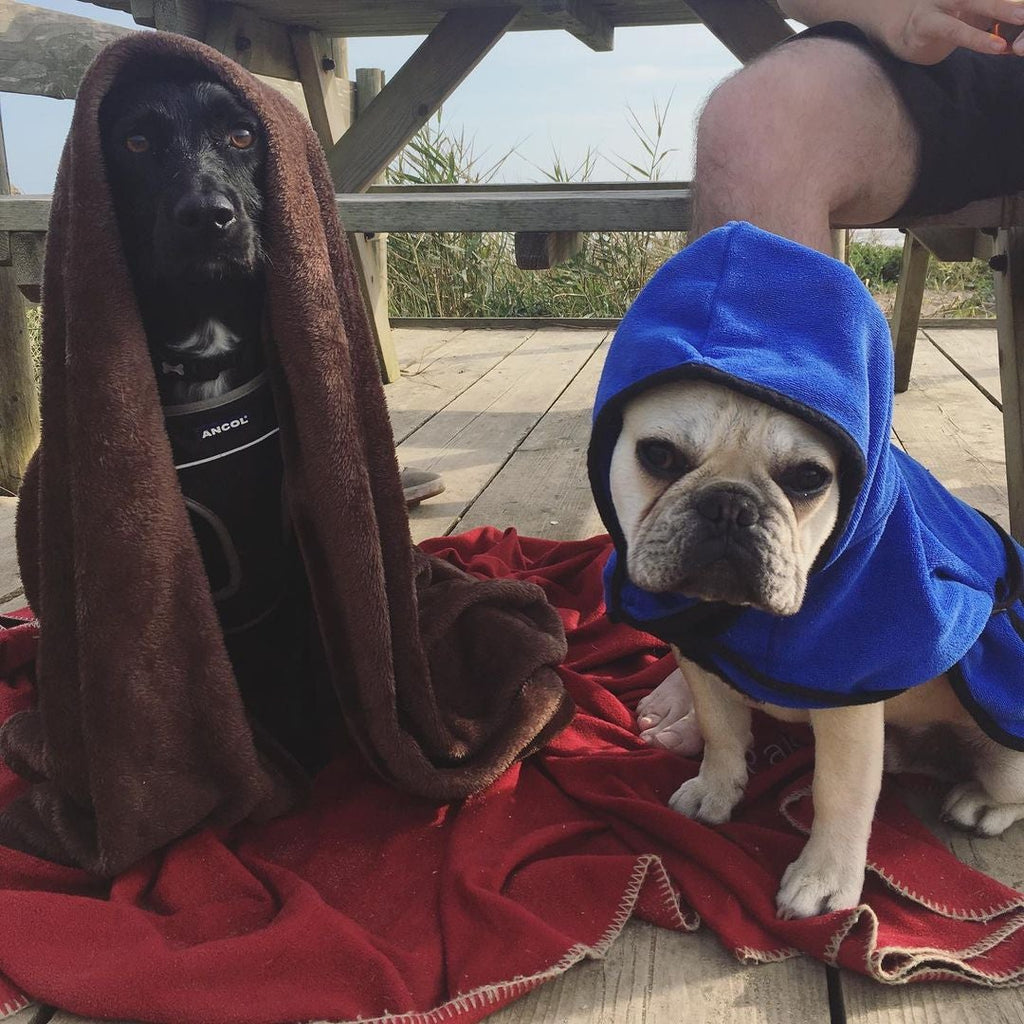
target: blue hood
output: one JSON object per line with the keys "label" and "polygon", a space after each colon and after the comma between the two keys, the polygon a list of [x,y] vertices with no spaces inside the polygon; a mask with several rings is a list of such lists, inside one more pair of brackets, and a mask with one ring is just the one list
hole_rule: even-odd
{"label": "blue hood", "polygon": [[[990,736],[1024,750],[1024,608],[1021,604],[1021,549],[989,519],[952,496],[925,469],[890,443],[893,384],[891,337],[886,320],[854,272],[834,259],[743,223],[733,223],[706,235],[665,264],[650,280],[622,321],[611,346],[597,394],[589,456],[591,482],[598,508],[616,546],[605,575],[609,614],[658,635],[756,700],[792,707],[829,707],[884,699],[947,671],[961,699]],[[641,590],[626,578],[625,542],[609,496],[609,469],[625,403],[642,390],[682,377],[717,381],[807,420],[835,437],[842,451],[839,522],[811,572],[802,611],[789,618]]]}

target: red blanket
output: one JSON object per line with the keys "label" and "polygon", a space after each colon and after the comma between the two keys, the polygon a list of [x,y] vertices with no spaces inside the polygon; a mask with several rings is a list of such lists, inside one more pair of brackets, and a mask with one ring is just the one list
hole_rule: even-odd
{"label": "red blanket", "polygon": [[[556,544],[487,529],[423,545],[481,576],[515,576],[539,583],[563,615],[571,645],[562,675],[580,709],[571,726],[540,754],[508,771],[495,786],[464,802],[441,807],[394,791],[365,770],[356,755],[331,766],[317,781],[313,802],[302,811],[266,824],[193,835],[109,883],[0,848],[0,1018],[32,999],[88,1016],[181,1024],[375,1019],[419,1011],[418,1021],[475,1021],[579,960],[604,953],[631,914],[668,928],[692,931],[703,921],[745,963],[773,960],[803,952],[889,982],[943,978],[993,985],[1024,982],[1024,896],[957,862],[887,790],[880,804],[869,853],[871,865],[861,908],[805,921],[779,921],[772,902],[782,872],[805,841],[811,762],[806,733],[759,722],[750,788],[733,821],[714,830],[683,818],[666,807],[667,798],[697,764],[644,746],[635,735],[632,708],[672,668],[670,656],[651,639],[603,618],[600,572],[609,547],[606,539]],[[30,701],[34,627],[30,623],[0,634],[0,720]],[[21,783],[0,767],[0,802],[11,799]]]}

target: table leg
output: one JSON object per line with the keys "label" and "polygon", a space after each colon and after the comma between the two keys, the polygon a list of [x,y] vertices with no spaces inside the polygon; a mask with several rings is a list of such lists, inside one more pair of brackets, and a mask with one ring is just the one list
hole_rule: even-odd
{"label": "table leg", "polygon": [[[317,33],[304,29],[293,29],[291,33],[292,45],[311,122],[325,150],[329,152],[338,139],[348,136],[354,121],[352,104],[340,95],[336,87],[336,68],[323,58],[329,51],[329,41]],[[375,342],[385,383],[397,380],[400,372],[389,321],[387,302],[386,254],[362,233],[349,233],[348,238]]]}
{"label": "table leg", "polygon": [[891,325],[891,332],[895,354],[895,393],[904,393],[908,388],[921,310],[926,274],[930,255],[928,250],[911,232],[906,233],[902,261]]}
{"label": "table leg", "polygon": [[[0,266],[0,488],[12,492],[17,491],[29,459],[38,444],[40,424],[38,403],[24,301],[18,289],[16,266]],[[0,120],[0,194],[10,194],[10,189],[2,124]],[[16,233],[5,233],[2,240],[8,262],[12,259]]]}
{"label": "table leg", "polygon": [[1024,396],[1024,228],[1000,229],[995,243],[993,260],[1000,370],[1010,525],[1011,532],[1017,540],[1024,541],[1024,412],[1021,407]]}
{"label": "table leg", "polygon": [[375,99],[362,117],[342,136],[328,153],[328,163],[338,192],[360,192],[366,189],[503,35],[519,12],[516,6],[450,10]]}

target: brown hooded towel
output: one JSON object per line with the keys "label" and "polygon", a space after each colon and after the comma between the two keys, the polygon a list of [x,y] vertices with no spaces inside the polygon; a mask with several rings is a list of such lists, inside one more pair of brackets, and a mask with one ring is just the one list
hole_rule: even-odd
{"label": "brown hooded towel", "polygon": [[215,51],[183,37],[150,33],[128,36],[104,50],[83,79],[54,194],[44,276],[42,438],[21,492],[18,520],[19,561],[28,596],[41,624],[36,709],[15,715],[0,733],[0,755],[33,785],[0,816],[0,843],[109,876],[188,831],[286,811],[304,792],[302,776],[280,750],[255,740],[232,671],[202,563],[181,494],[104,169],[99,133],[99,104],[122,75],[158,76],[166,62],[192,62],[200,76],[222,82],[255,110],[267,136],[264,220],[267,350],[284,463],[287,507],[308,581],[331,692],[348,734],[378,771],[395,785],[439,802],[461,798],[486,786],[566,723],[573,709],[554,670],[566,651],[561,622],[537,586],[517,581],[477,581],[412,546],[378,365],[320,145],[300,113],[282,97]]}

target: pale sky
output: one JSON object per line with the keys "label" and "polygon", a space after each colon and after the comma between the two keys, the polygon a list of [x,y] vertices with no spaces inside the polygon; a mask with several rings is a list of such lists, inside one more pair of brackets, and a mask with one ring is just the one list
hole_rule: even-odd
{"label": "pale sky", "polygon": [[[575,167],[589,148],[613,159],[617,156],[643,164],[642,147],[631,136],[628,112],[632,108],[646,127],[654,128],[653,106],[668,107],[664,146],[674,151],[665,162],[663,178],[690,178],[694,119],[711,89],[740,65],[703,26],[616,29],[614,51],[597,54],[569,34],[560,31],[508,33],[445,103],[442,121],[471,138],[483,165],[514,147],[518,153],[504,164],[498,181],[545,181],[542,169],[551,169],[557,152],[561,164]],[[26,193],[50,192],[71,114],[72,102],[2,93],[0,100],[12,182]],[[349,40],[350,74],[358,67],[380,67],[392,75],[421,41],[418,37]],[[35,5],[132,26],[132,18],[77,0],[34,0]],[[620,180],[623,176],[609,159],[600,160],[594,180]]]}

